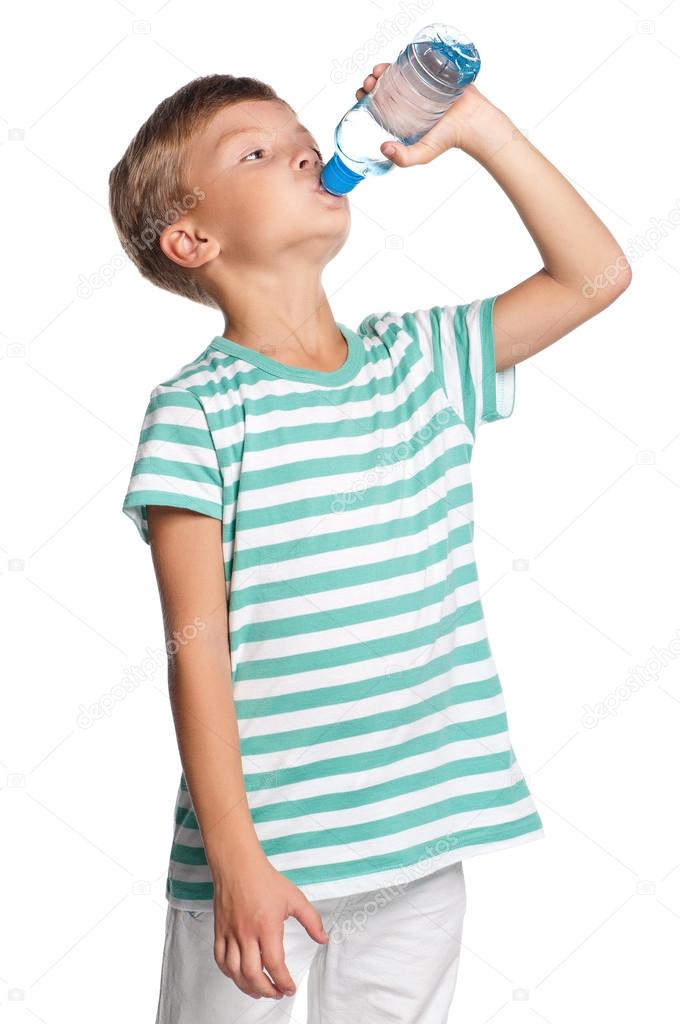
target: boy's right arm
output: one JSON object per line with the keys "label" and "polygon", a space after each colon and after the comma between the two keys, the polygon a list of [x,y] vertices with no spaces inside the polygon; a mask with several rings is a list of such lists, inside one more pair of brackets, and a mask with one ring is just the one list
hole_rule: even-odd
{"label": "boy's right arm", "polygon": [[[258,840],[247,803],[232,682],[221,521],[188,509],[149,505],[148,510],[150,545],[160,595],[168,655],[169,691],[180,756],[214,884],[215,958],[221,970],[249,995],[277,998],[295,992],[295,984],[284,961],[283,920],[294,915],[316,942],[328,941],[319,913],[299,889],[269,863]],[[264,967],[276,984],[269,982]]]}

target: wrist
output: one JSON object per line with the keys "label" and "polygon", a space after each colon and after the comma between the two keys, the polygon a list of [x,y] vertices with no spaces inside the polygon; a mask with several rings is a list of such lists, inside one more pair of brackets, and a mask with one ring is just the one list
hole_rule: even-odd
{"label": "wrist", "polygon": [[476,107],[472,116],[468,119],[462,132],[458,147],[481,163],[489,161],[493,155],[508,143],[521,136],[521,132],[504,112],[485,99]]}
{"label": "wrist", "polygon": [[216,887],[220,888],[246,869],[250,871],[269,863],[259,843],[256,839],[254,844],[235,845],[231,844],[207,857],[208,863],[213,881]]}
{"label": "wrist", "polygon": [[203,843],[209,868],[214,879],[229,877],[238,868],[245,864],[252,864],[266,859],[249,815],[235,814],[227,817],[223,822],[209,829],[208,834],[203,836]]}

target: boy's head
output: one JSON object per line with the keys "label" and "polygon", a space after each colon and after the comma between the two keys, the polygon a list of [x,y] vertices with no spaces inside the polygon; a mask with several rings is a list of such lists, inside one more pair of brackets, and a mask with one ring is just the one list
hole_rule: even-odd
{"label": "boy's head", "polygon": [[124,249],[143,275],[160,287],[216,308],[223,308],[231,273],[261,269],[275,273],[283,261],[297,260],[303,269],[319,270],[342,248],[350,228],[348,199],[317,190],[323,162],[312,134],[301,124],[294,110],[268,85],[252,78],[213,74],[192,81],[161,102],[139,130],[109,176],[109,203],[116,230]]}

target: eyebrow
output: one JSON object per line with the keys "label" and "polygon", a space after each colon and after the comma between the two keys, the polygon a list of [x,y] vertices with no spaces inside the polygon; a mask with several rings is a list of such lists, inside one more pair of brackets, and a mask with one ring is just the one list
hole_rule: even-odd
{"label": "eyebrow", "polygon": [[[250,127],[240,127],[231,129],[223,133],[218,139],[215,145],[216,149],[226,141],[231,139],[239,135],[248,134],[261,130],[258,126],[252,126]],[[309,130],[302,126],[298,126],[295,132],[308,134],[313,139],[312,133]]]}

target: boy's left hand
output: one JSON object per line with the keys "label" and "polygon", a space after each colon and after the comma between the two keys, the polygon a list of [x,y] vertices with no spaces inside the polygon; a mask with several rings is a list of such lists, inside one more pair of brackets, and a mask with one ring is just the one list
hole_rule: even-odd
{"label": "boy's left hand", "polygon": [[[418,141],[408,146],[396,140],[386,141],[380,147],[383,154],[399,167],[404,167],[428,163],[450,148],[465,148],[465,141],[474,118],[480,111],[480,107],[489,103],[482,95],[473,83],[471,83],[431,129]],[[372,73],[364,79],[363,86],[356,91],[356,98],[360,99],[373,90],[378,79],[391,64],[382,63],[375,66]],[[392,153],[390,147],[395,148]]]}

